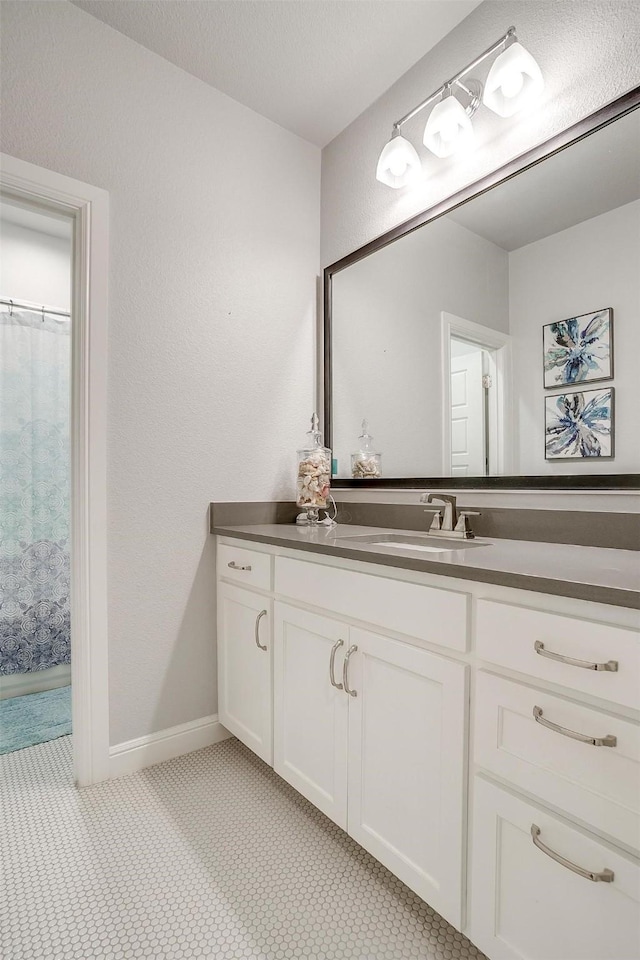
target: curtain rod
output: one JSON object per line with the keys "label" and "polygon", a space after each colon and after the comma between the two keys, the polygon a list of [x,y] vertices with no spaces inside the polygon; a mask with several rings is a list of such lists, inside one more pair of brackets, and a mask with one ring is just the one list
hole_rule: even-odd
{"label": "curtain rod", "polygon": [[0,303],[9,307],[19,309],[26,309],[35,312],[39,312],[45,315],[53,315],[70,319],[70,312],[48,307],[45,305],[41,305],[31,302],[2,297],[0,297]]}

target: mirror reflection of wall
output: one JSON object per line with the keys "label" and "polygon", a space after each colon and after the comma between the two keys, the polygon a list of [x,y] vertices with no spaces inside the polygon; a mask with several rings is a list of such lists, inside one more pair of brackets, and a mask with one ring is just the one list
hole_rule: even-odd
{"label": "mirror reflection of wall", "polygon": [[[383,456],[384,478],[640,472],[640,393],[637,388],[640,331],[640,111],[636,110],[487,192],[337,272],[332,278],[332,441],[340,478],[350,476],[349,455],[363,417],[367,418]],[[544,386],[542,327],[610,307],[615,320],[615,365],[612,378],[602,380],[587,372],[587,381]],[[583,393],[587,403],[597,387],[607,393],[615,387],[615,457],[609,460],[604,437],[599,457],[578,458],[569,442],[556,459],[547,459],[545,444],[545,397]],[[509,350],[499,348],[455,327],[455,320],[494,333]],[[571,358],[592,349],[577,341],[561,346]],[[504,366],[501,375],[478,387],[479,370],[486,378],[492,366]],[[497,353],[509,354],[508,363],[496,362]],[[578,434],[585,424],[577,421],[571,428]],[[446,316],[452,317],[453,327],[443,323]]]}
{"label": "mirror reflection of wall", "polygon": [[426,228],[419,230],[339,273],[333,279],[333,447],[340,476],[349,477],[349,452],[362,418],[366,416],[382,454],[384,476],[439,476],[443,474],[442,369],[441,315],[443,310],[504,332],[508,331],[507,254],[497,246],[445,217]]}

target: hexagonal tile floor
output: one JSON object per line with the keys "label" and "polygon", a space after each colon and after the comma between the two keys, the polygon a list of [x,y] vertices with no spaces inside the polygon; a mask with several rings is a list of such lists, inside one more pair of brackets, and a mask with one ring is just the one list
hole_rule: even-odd
{"label": "hexagonal tile floor", "polygon": [[482,960],[483,954],[235,739],[230,740],[115,781],[82,790],[75,789],[71,776],[71,737],[66,737],[2,757],[4,901],[0,913],[2,956],[7,960],[210,960]]}

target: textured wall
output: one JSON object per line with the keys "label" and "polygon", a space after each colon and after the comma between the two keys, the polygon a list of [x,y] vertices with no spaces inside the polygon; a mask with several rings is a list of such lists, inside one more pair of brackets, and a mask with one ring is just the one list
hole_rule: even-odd
{"label": "textured wall", "polygon": [[[486,0],[322,151],[322,263],[329,264],[418,212],[429,207],[535,145],[543,141],[640,83],[640,9],[636,0]],[[454,161],[434,158],[421,144],[426,116],[421,115],[404,128],[426,162],[427,178],[418,187],[395,191],[375,180],[376,161],[394,122],[514,24],[521,40],[539,62],[547,84],[542,100],[531,114],[503,120],[484,108],[476,115],[476,150]]]}
{"label": "textured wall", "polygon": [[306,429],[313,400],[315,286],[319,259],[319,150],[233,101],[66,2],[3,2],[2,145],[4,152],[109,190],[111,215],[108,482],[111,743],[117,743],[215,712],[214,546],[206,531],[209,500],[266,499],[291,495],[296,445]]}

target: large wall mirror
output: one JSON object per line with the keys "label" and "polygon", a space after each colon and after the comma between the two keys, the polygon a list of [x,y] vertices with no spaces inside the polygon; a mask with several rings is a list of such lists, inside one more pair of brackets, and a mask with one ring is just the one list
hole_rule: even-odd
{"label": "large wall mirror", "polygon": [[[335,484],[408,485],[417,479],[448,486],[640,487],[640,90],[636,90],[545,145],[325,270],[325,429],[334,457]],[[352,468],[353,454],[360,454],[363,419],[373,439]]]}

